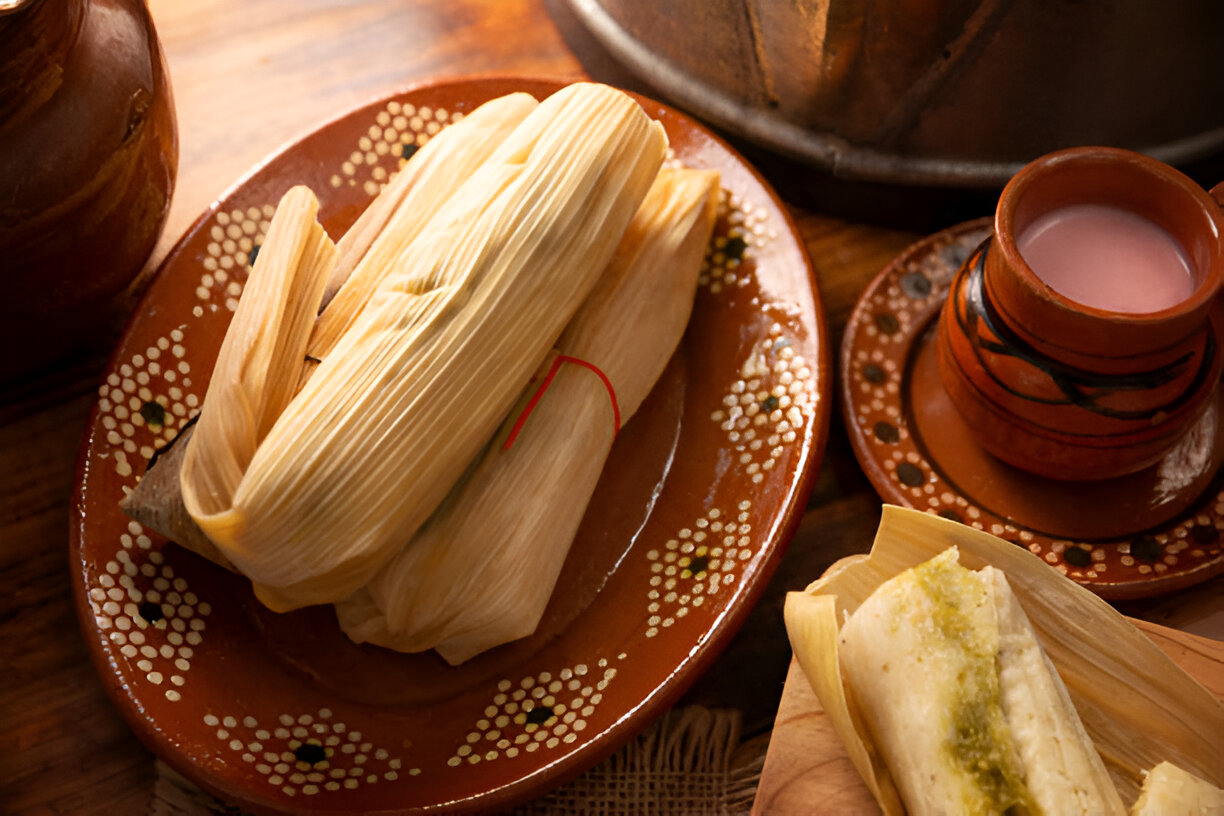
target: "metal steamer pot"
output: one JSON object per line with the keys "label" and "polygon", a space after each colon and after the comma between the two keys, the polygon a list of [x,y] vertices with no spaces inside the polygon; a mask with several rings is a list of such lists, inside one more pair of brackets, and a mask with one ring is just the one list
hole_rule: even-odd
{"label": "metal steamer pot", "polygon": [[1217,42],[1224,25],[1224,4],[1214,0],[1180,0],[1174,3],[1095,0],[667,0],[555,0],[622,66],[668,100],[757,145],[852,180],[946,187],[999,187],[1030,158],[1068,145],[1095,144],[1132,148],[1177,166],[1224,152],[1224,54]]}

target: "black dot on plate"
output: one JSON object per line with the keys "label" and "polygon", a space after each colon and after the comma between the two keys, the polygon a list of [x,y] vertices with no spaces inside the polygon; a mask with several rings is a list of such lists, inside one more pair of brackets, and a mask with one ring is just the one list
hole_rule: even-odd
{"label": "black dot on plate", "polygon": [[887,379],[887,374],[881,366],[873,363],[870,363],[863,366],[862,371],[864,378],[869,382],[876,384],[883,384]]}
{"label": "black dot on plate", "polygon": [[150,623],[154,623],[164,617],[161,605],[151,601],[144,601],[139,605],[138,610],[139,615],[146,621]]}
{"label": "black dot on plate", "polygon": [[402,158],[407,159],[411,158],[417,151],[419,149],[417,145],[413,143],[405,143],[401,145],[400,153]]}
{"label": "black dot on plate", "polygon": [[1190,530],[1190,536],[1195,543],[1202,545],[1206,545],[1214,543],[1219,540],[1219,531],[1211,524],[1196,524]]}
{"label": "black dot on plate", "polygon": [[909,297],[913,299],[922,299],[927,297],[932,291],[932,285],[929,279],[925,275],[920,272],[912,272],[903,276],[900,281],[902,291]]}
{"label": "black dot on plate", "polygon": [[326,753],[324,748],[320,744],[307,742],[300,745],[294,749],[294,755],[298,761],[310,764],[316,764],[326,759]]}
{"label": "black dot on plate", "polygon": [[948,245],[939,251],[939,256],[946,265],[951,269],[955,270],[962,266],[972,251],[972,246],[957,242]]}
{"label": "black dot on plate", "polygon": [[165,408],[157,402],[147,401],[140,407],[140,413],[144,420],[150,425],[155,425],[160,426],[165,424]]}
{"label": "black dot on plate", "polygon": [[938,511],[937,516],[959,523],[962,522],[962,518],[960,514],[953,510],[944,508]]}
{"label": "black dot on plate", "polygon": [[883,421],[878,421],[873,427],[873,432],[875,436],[879,441],[890,444],[898,442],[900,437],[898,428],[890,423]]}
{"label": "black dot on plate", "polygon": [[911,487],[918,487],[922,485],[924,481],[924,476],[922,470],[915,465],[909,462],[902,462],[897,465],[896,471],[898,479],[904,484]]}
{"label": "black dot on plate", "polygon": [[740,236],[733,236],[728,238],[722,250],[723,254],[729,259],[736,260],[742,260],[744,254],[747,248],[747,242]]}
{"label": "black dot on plate", "polygon": [[776,409],[780,403],[776,396],[770,395],[760,403],[760,406],[763,411],[770,412]]}
{"label": "black dot on plate", "polygon": [[708,567],[710,559],[708,555],[702,555],[693,558],[689,564],[688,568],[691,573],[696,574],[705,571]]}
{"label": "black dot on plate", "polygon": [[1130,549],[1131,555],[1141,560],[1149,562],[1154,562],[1160,559],[1162,555],[1162,548],[1159,542],[1154,538],[1150,536],[1144,536],[1132,541]]}
{"label": "black dot on plate", "polygon": [[526,722],[536,724],[542,724],[548,721],[554,714],[553,708],[547,706],[538,706],[526,713]]}
{"label": "black dot on plate", "polygon": [[259,254],[261,246],[257,244],[248,252],[248,265],[253,267]]}
{"label": "black dot on plate", "polygon": [[1086,548],[1075,546],[1070,546],[1064,552],[1064,559],[1068,564],[1078,567],[1086,567],[1092,562],[1091,554]]}
{"label": "black dot on plate", "polygon": [[886,312],[875,315],[874,321],[877,328],[880,332],[890,335],[896,333],[900,328],[900,324],[895,315]]}

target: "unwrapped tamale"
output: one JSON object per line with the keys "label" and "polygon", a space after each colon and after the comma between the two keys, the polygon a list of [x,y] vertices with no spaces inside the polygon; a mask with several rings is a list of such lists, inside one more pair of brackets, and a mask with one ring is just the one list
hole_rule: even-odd
{"label": "unwrapped tamale", "polygon": [[459,663],[484,650],[531,633],[538,623],[613,442],[617,420],[626,421],[648,393],[677,346],[689,318],[701,264],[712,231],[718,197],[718,175],[714,171],[662,170],[623,238],[614,259],[557,344],[556,351],[522,395],[476,467],[455,489],[431,519],[363,589],[336,606],[341,624],[350,637],[404,651],[436,648],[450,663]]}
{"label": "unwrapped tamale", "polygon": [[[997,629],[998,703],[1003,708],[1027,713],[1009,728],[1016,754],[1038,755],[1047,765],[1025,783],[1031,792],[1062,791],[1054,806],[1037,799],[1039,811],[1060,813],[1113,812],[1137,799],[1146,770],[1167,760],[1216,786],[1224,780],[1224,706],[1112,607],[1023,548],[982,531],[918,511],[886,505],[871,553],[842,559],[805,590],[787,595],[785,617],[795,656],[854,765],[886,814],[905,813],[901,799],[915,766],[938,760],[938,750],[921,736],[906,744],[892,725],[872,719],[943,718],[954,744],[964,723],[976,725],[984,720],[957,714],[984,684],[974,683],[977,670],[968,656],[946,657],[960,638],[969,651],[987,652]],[[1088,752],[1064,712],[1068,700],[1122,804],[1084,799],[1082,786],[1102,787],[1099,771],[1080,764]],[[954,596],[983,600],[970,615],[953,614],[947,600]],[[973,579],[941,580],[950,552]],[[908,697],[926,689],[926,713]],[[1006,576],[1008,591],[1001,594],[999,576]],[[846,638],[859,640],[846,650]]]}
{"label": "unwrapped tamale", "polygon": [[1224,789],[1202,779],[1169,762],[1161,762],[1146,773],[1140,796],[1131,809],[1131,816],[1224,816]]}
{"label": "unwrapped tamale", "polygon": [[910,814],[997,813],[1124,814],[1121,802],[1053,667],[1044,655],[1003,574],[989,566],[973,572],[958,565],[954,548],[885,582],[843,623],[837,647],[842,674]]}

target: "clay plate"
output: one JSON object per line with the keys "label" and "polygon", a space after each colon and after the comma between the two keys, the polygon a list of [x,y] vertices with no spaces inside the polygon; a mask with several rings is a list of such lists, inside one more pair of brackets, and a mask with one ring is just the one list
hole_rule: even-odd
{"label": "clay plate", "polygon": [[723,203],[686,338],[650,398],[621,432],[537,634],[452,668],[434,654],[405,655],[348,642],[327,606],[277,616],[257,604],[247,583],[132,523],[118,511],[118,500],[137,482],[152,454],[170,441],[200,406],[215,355],[275,203],[289,186],[304,182],[320,195],[322,222],[335,237],[346,229],[414,146],[487,99],[520,89],[544,97],[561,86],[550,80],[478,77],[416,87],[362,108],[318,130],[259,166],[206,212],[172,251],[110,360],[82,449],[72,515],[72,565],[79,613],[93,659],[117,707],[140,738],[171,765],[219,797],[256,812],[466,812],[498,808],[538,795],[597,762],[664,711],[707,666],[736,630],[775,569],[804,507],[826,438],[831,387],[825,321],[806,252],[774,194],[742,159],[698,124],[653,101],[639,100],[667,128],[678,162],[722,171]]}
{"label": "clay plate", "polygon": [[1094,482],[1067,482],[1040,478],[996,460],[977,445],[940,384],[933,339],[935,323],[956,269],[990,232],[990,219],[981,219],[935,234],[904,251],[866,288],[848,322],[841,346],[841,392],[843,415],[858,460],[879,494],[887,501],[932,512],[981,529],[1030,549],[1057,569],[1103,597],[1115,600],[1154,596],[1192,585],[1224,571],[1224,491],[1217,475],[1224,452],[1224,408],[1220,397],[1186,439],[1157,465],[1130,476]]}

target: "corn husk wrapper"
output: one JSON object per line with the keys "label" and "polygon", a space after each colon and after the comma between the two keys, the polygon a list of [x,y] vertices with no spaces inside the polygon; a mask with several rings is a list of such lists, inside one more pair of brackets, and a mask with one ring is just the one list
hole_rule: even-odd
{"label": "corn husk wrapper", "polygon": [[586,83],[569,86],[540,104],[437,213],[376,289],[369,303],[279,417],[242,472],[216,470],[214,453],[230,441],[202,442],[198,427],[185,456],[181,478],[185,506],[205,534],[252,583],[259,599],[276,611],[341,600],[363,585],[432,512],[497,427],[532,372],[590,290],[656,175],[666,148],[666,135],[628,96],[605,86]]}
{"label": "corn husk wrapper", "polygon": [[1224,781],[1224,706],[1107,603],[1063,576],[1026,550],[972,528],[917,511],[886,505],[871,554],[843,559],[803,592],[787,595],[787,622],[796,656],[858,770],[886,813],[903,813],[894,782],[880,760],[881,752],[870,738],[852,693],[842,685],[835,643],[842,622],[886,580],[933,557],[949,547],[957,547],[960,564],[972,570],[991,565],[1005,575],[1045,651],[1057,671],[1123,802],[1136,800],[1145,770],[1167,760],[1217,785]]}
{"label": "corn husk wrapper", "polygon": [[[204,403],[183,456],[181,481],[198,500],[214,504],[225,501],[242,478],[256,452],[294,394],[320,297],[335,262],[335,246],[316,220],[318,201],[309,189],[301,186],[290,189],[280,200],[260,252],[216,360]],[[214,553],[201,553],[223,563],[230,560],[221,547]]]}
{"label": "corn husk wrapper", "polygon": [[338,242],[336,266],[327,283],[322,300],[322,310],[314,326],[307,349],[308,356],[319,361],[329,353],[368,302],[371,295],[433,215],[539,104],[529,93],[513,93],[485,103],[429,140],[391,180]]}
{"label": "corn husk wrapper", "polygon": [[197,526],[183,504],[179,479],[183,458],[190,438],[194,431],[194,422],[182,428],[171,444],[160,450],[136,486],[120,502],[120,507],[124,513],[147,529],[157,532],[179,545],[231,571],[238,571]]}
{"label": "corn husk wrapper", "polygon": [[[242,374],[253,390],[264,382],[295,383],[295,392],[364,307],[379,284],[431,216],[490,155],[539,103],[529,94],[513,93],[487,102],[433,137],[407,161],[335,245],[334,258],[318,305],[311,305],[318,294],[317,289],[305,294],[289,270],[271,268],[294,256],[285,246],[299,238],[282,226],[265,237],[257,263],[259,280],[249,283],[240,304],[249,333],[258,333],[269,339],[278,332],[277,323],[263,323],[263,313],[276,314],[292,298],[303,311],[323,309],[314,319],[305,348],[306,360],[279,359],[275,374],[265,367]],[[134,489],[120,504],[125,513],[142,524],[231,571],[234,567],[196,524],[183,503],[179,473],[194,428],[192,424],[158,457]],[[320,229],[314,222],[317,204],[308,211],[298,209],[298,229]],[[282,222],[290,215],[287,209],[277,212]],[[231,376],[229,388],[239,382]],[[234,376],[234,364],[226,366]]]}
{"label": "corn husk wrapper", "polygon": [[[363,590],[336,606],[340,623],[350,637],[403,651],[434,649],[455,665],[486,649],[532,633],[541,617],[614,439],[614,415],[607,387],[593,371],[572,363],[562,363],[507,450],[504,446],[523,412],[516,406],[475,469],[456,488],[429,522]],[[596,365],[610,380],[623,422],[631,416],[656,381],[679,342],[690,315],[697,280],[717,210],[718,176],[714,171],[663,170],[621,241],[614,259],[557,344],[557,352]],[[540,386],[533,382],[518,401],[523,407]]]}

